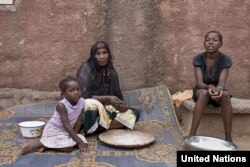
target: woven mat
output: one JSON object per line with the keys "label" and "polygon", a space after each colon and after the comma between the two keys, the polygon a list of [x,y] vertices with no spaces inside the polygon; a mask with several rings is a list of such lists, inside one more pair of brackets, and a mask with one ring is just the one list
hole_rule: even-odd
{"label": "woven mat", "polygon": [[131,106],[140,109],[141,115],[139,122],[135,127],[135,129],[153,134],[156,138],[156,142],[149,146],[136,149],[128,149],[114,148],[105,145],[99,142],[96,135],[91,136],[86,138],[88,139],[90,151],[88,153],[80,154],[77,149],[70,153],[63,153],[51,151],[47,151],[42,153],[34,153],[20,156],[21,149],[25,143],[29,142],[32,139],[26,139],[22,137],[18,124],[20,121],[35,120],[42,120],[47,121],[51,116],[53,114],[56,102],[41,104],[33,104],[14,107],[9,110],[3,111],[0,115],[0,166],[34,167],[45,166],[64,167],[68,166],[85,167],[91,166],[112,167],[123,167],[127,166],[144,167],[149,167],[158,166],[156,167],[176,166],[176,151],[181,148],[183,143],[182,134],[183,134],[177,120],[171,100],[170,94],[166,86],[161,86],[159,87],[142,89],[133,91],[124,92],[125,101]]}

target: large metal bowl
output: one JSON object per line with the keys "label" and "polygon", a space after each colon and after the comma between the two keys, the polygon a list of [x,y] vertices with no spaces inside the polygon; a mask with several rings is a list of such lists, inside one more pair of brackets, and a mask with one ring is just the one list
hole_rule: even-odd
{"label": "large metal bowl", "polygon": [[191,150],[196,150],[213,151],[233,151],[237,150],[237,146],[234,144],[230,142],[223,140],[212,137],[200,136],[192,136],[185,139],[186,149]]}

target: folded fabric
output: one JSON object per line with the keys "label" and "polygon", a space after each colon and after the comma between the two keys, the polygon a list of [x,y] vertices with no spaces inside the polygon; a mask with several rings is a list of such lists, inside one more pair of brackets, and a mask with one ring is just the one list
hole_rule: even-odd
{"label": "folded fabric", "polygon": [[113,107],[114,106],[109,105],[105,107],[107,108],[106,109],[111,112],[115,112],[117,113],[115,119],[116,120],[121,123],[125,126],[129,128],[129,129],[133,129],[134,126],[136,121],[136,117],[134,113],[131,109],[128,109],[126,112],[122,113],[118,113],[120,112]]}
{"label": "folded fabric", "polygon": [[113,118],[114,119],[121,123],[125,126],[131,129],[133,129],[134,125],[136,121],[136,116],[134,112],[130,109],[123,113],[121,113],[112,106],[110,105],[104,107],[102,103],[101,104],[98,100],[92,99],[85,99],[85,107],[83,117],[83,124],[85,132],[88,134],[95,132],[99,125],[106,129],[110,129],[109,128]]}
{"label": "folded fabric", "polygon": [[173,96],[172,94],[172,100],[174,104],[176,104],[177,107],[180,107],[183,103],[185,100],[191,99],[193,95],[193,91],[191,90],[186,90],[182,92],[180,91],[176,92]]}

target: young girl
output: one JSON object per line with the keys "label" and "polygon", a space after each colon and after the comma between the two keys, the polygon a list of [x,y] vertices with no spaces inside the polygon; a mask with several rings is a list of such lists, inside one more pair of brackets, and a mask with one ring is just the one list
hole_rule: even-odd
{"label": "young girl", "polygon": [[201,53],[194,57],[193,62],[196,81],[196,85],[193,90],[193,98],[196,103],[193,114],[193,119],[191,128],[190,132],[190,136],[196,135],[196,131],[200,122],[202,114],[207,104],[211,104],[215,106],[221,106],[221,110],[225,132],[225,140],[232,142],[231,132],[232,126],[232,113],[231,96],[229,92],[225,88],[226,81],[229,73],[229,69],[232,65],[231,58],[220,52],[219,51],[223,44],[222,41],[222,36],[219,32],[215,31],[209,31],[205,37],[204,45],[206,52]]}
{"label": "young girl", "polygon": [[36,140],[29,143],[24,147],[21,154],[25,154],[31,152],[41,149],[42,151],[46,148],[65,152],[69,152],[73,150],[73,146],[78,145],[81,152],[87,151],[88,147],[87,142],[84,136],[78,133],[80,129],[82,121],[81,119],[83,114],[82,110],[84,109],[85,105],[85,100],[79,97],[81,93],[80,88],[78,81],[74,78],[70,76],[60,82],[59,85],[61,92],[61,96],[65,98],[59,102],[56,106],[56,110],[52,117],[48,122],[44,128],[42,136],[40,140]]}

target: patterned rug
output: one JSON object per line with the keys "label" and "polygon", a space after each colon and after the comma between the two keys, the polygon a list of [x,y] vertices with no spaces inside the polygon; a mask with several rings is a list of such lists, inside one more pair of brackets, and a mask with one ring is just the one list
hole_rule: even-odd
{"label": "patterned rug", "polygon": [[169,167],[176,166],[176,151],[180,149],[183,142],[182,135],[183,134],[177,120],[172,103],[170,94],[168,89],[165,85],[159,87],[142,89],[133,91],[124,92],[125,101],[131,106],[141,110],[141,116],[139,122],[135,127],[135,129],[153,134],[156,138],[155,143],[146,147],[134,149],[128,149],[114,148],[105,145],[99,142],[96,135],[87,137],[89,144],[90,150],[88,153],[80,154],[77,149],[70,153],[63,153],[51,151],[47,151],[42,153],[34,153],[20,156],[21,149],[23,145],[31,140],[22,137],[18,124],[20,122],[30,120],[42,120],[47,121],[54,112],[55,102],[51,103],[26,105],[14,107],[9,110],[3,111],[0,115],[0,166],[35,167],[43,166],[66,167],[70,166],[71,167],[123,167],[127,166],[142,167],[151,167],[155,166],[160,167]]}

